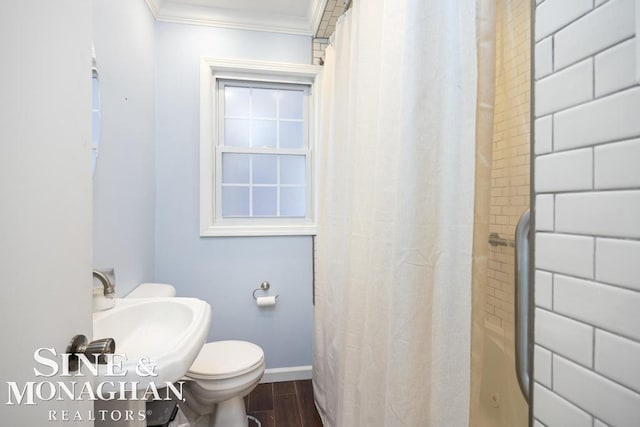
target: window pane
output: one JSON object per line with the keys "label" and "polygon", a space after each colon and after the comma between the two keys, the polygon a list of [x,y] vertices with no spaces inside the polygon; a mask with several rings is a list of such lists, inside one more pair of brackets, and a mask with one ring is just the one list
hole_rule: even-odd
{"label": "window pane", "polygon": [[253,138],[252,147],[276,147],[277,139],[277,122],[274,120],[253,120]]}
{"label": "window pane", "polygon": [[253,187],[253,216],[277,216],[277,191],[275,187]]}
{"label": "window pane", "polygon": [[258,89],[254,88],[252,91],[252,112],[254,118],[277,118],[277,90],[269,89]]}
{"label": "window pane", "polygon": [[244,217],[249,216],[249,187],[222,187],[222,217]]}
{"label": "window pane", "polygon": [[285,184],[304,185],[306,176],[306,160],[305,156],[284,156],[280,156],[280,183]]}
{"label": "window pane", "polygon": [[280,121],[280,141],[279,148],[304,148],[303,127],[303,122],[284,122]]}
{"label": "window pane", "polygon": [[249,184],[249,163],[250,155],[246,154],[242,154],[222,153],[222,184]]}
{"label": "window pane", "polygon": [[249,109],[250,89],[248,88],[225,86],[224,92],[225,104],[225,117],[242,117],[249,118]]}
{"label": "window pane", "polygon": [[241,119],[225,119],[224,130],[224,145],[229,146],[234,146],[249,147],[249,120]]}
{"label": "window pane", "polygon": [[306,208],[305,187],[284,187],[280,189],[280,216],[299,217],[304,217],[306,212]]}
{"label": "window pane", "polygon": [[303,119],[303,104],[304,94],[302,91],[286,90],[280,90],[280,118],[291,119]]}
{"label": "window pane", "polygon": [[277,155],[253,155],[253,184],[276,184],[277,180]]}

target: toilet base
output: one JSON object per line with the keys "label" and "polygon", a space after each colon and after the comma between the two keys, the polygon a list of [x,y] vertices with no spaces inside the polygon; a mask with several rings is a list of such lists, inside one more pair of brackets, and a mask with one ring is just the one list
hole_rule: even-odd
{"label": "toilet base", "polygon": [[179,405],[193,427],[248,427],[248,420],[243,397],[236,397],[217,403],[214,408],[213,412],[203,415],[198,415],[180,402]]}
{"label": "toilet base", "polygon": [[248,420],[243,397],[236,397],[220,403],[217,403],[215,411],[211,416],[212,420],[211,427],[248,427]]}

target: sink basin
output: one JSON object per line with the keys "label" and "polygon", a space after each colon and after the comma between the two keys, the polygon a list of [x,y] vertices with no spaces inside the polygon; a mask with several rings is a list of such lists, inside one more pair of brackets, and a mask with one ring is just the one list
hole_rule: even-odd
{"label": "sink basin", "polygon": [[181,379],[193,363],[205,342],[209,330],[211,313],[209,304],[197,298],[164,298],[116,299],[114,308],[93,314],[93,339],[113,338],[116,344],[115,353],[127,357],[116,357],[113,371],[109,373],[106,365],[99,365],[98,375],[95,379],[95,383],[103,383],[103,391],[117,391],[124,382],[126,390],[145,391],[153,382],[157,389]]}

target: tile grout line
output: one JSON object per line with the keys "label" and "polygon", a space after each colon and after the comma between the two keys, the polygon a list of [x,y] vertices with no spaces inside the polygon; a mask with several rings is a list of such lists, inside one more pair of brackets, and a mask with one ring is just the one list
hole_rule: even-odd
{"label": "tile grout line", "polygon": [[298,411],[298,415],[301,422],[301,426],[305,427],[306,425],[306,421],[308,421],[303,418],[303,414],[302,403],[301,394],[298,386],[298,382],[294,380],[294,386]]}
{"label": "tile grout line", "polygon": [[304,427],[305,423],[305,421],[303,418],[302,413],[302,406],[301,393],[299,389],[298,382],[293,380],[294,384],[294,388],[296,397],[296,401],[299,415],[300,419],[301,419],[302,425]]}

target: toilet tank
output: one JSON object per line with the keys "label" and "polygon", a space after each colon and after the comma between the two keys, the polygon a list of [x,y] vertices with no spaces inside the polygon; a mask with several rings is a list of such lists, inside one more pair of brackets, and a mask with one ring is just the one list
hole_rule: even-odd
{"label": "toilet tank", "polygon": [[168,284],[158,283],[142,283],[129,293],[125,298],[144,298],[167,297],[175,297],[176,293],[175,289],[172,285]]}

